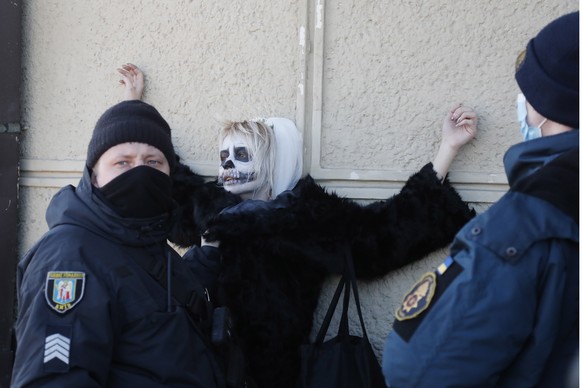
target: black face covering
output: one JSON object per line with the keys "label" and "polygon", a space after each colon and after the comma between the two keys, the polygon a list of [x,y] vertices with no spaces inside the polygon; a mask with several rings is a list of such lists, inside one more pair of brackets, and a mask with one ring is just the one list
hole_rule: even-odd
{"label": "black face covering", "polygon": [[98,190],[102,195],[113,207],[115,211],[123,217],[132,218],[150,218],[169,213],[174,209],[175,203],[172,197],[172,181],[170,177],[164,173],[154,168],[147,166],[137,166],[115,178]]}

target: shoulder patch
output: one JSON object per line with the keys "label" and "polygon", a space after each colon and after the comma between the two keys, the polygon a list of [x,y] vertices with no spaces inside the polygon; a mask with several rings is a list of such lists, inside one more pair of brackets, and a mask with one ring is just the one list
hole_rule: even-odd
{"label": "shoulder patch", "polygon": [[71,325],[47,325],[44,351],[43,356],[43,368],[45,372],[51,372],[64,373],[69,371],[69,366],[71,343],[71,337],[72,329]]}
{"label": "shoulder patch", "polygon": [[80,302],[84,294],[86,277],[84,272],[60,271],[49,271],[47,275],[45,290],[45,297],[48,304],[52,309],[62,314],[70,310]]}
{"label": "shoulder patch", "polygon": [[427,309],[434,295],[436,287],[436,276],[434,272],[431,272],[424,275],[412,288],[404,297],[401,306],[396,310],[395,315],[397,320],[402,321],[414,318]]}

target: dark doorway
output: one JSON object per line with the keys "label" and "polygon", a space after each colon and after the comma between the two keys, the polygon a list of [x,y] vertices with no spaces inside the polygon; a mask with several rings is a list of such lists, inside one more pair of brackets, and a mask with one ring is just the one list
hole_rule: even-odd
{"label": "dark doorway", "polygon": [[9,387],[11,376],[13,359],[12,344],[12,330],[15,313],[15,271],[17,259],[18,203],[18,182],[20,142],[20,110],[21,105],[20,96],[21,74],[21,35],[22,1],[18,0],[0,1],[0,70],[0,145],[0,303],[0,387]]}
{"label": "dark doorway", "polygon": [[9,387],[13,359],[12,348],[12,329],[14,317],[15,293],[15,271],[17,259],[17,212],[18,184],[19,133],[0,133],[0,266],[0,295],[2,295],[0,307],[0,369],[1,373],[0,380],[0,387]]}

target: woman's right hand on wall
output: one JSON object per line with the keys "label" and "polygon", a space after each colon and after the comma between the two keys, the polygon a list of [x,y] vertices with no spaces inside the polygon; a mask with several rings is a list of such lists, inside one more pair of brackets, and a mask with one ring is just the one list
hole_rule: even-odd
{"label": "woman's right hand on wall", "polygon": [[433,163],[433,167],[439,179],[444,180],[453,161],[460,148],[466,144],[476,136],[478,119],[477,115],[473,109],[459,103],[454,105],[446,115],[443,123],[441,144]]}
{"label": "woman's right hand on wall", "polygon": [[447,144],[450,147],[457,150],[474,138],[477,133],[477,126],[478,118],[476,113],[472,108],[459,104],[455,104],[446,116],[443,123],[442,136],[442,142]]}

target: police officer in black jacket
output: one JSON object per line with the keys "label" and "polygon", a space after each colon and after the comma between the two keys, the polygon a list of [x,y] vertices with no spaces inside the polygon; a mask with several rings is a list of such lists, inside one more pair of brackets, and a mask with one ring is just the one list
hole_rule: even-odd
{"label": "police officer in black jacket", "polygon": [[107,387],[223,387],[225,383],[219,363],[207,339],[208,306],[204,290],[196,277],[167,242],[173,208],[171,175],[176,163],[169,126],[154,107],[137,100],[122,102],[108,109],[97,122],[88,148],[87,165],[78,186],[67,186],[56,194],[49,205],[46,216],[49,230],[26,255],[17,267],[18,315],[16,326],[17,349],[12,379],[13,386]]}

